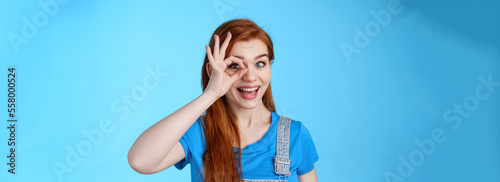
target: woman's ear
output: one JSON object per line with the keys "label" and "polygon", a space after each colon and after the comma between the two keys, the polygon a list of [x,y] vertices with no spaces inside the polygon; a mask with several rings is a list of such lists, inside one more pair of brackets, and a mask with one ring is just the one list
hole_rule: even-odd
{"label": "woman's ear", "polygon": [[211,68],[209,63],[207,61],[206,66],[206,70],[209,77],[210,79],[211,73]]}

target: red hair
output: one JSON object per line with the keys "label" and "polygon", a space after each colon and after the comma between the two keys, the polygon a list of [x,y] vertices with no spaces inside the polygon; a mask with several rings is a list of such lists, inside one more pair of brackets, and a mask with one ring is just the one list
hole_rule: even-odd
{"label": "red hair", "polygon": [[[206,144],[206,150],[203,154],[204,172],[204,182],[237,182],[242,178],[241,165],[241,146],[237,123],[234,114],[229,111],[224,95],[217,100],[206,110],[206,114],[202,118],[204,128]],[[221,25],[213,32],[220,37],[221,42],[225,40],[228,31],[232,33],[232,38],[228,45],[224,58],[230,53],[235,42],[242,41],[247,41],[253,39],[259,39],[267,46],[269,58],[272,64],[274,59],[273,44],[268,34],[261,28],[252,21],[248,19],[236,19],[225,22]],[[262,98],[264,105],[272,112],[276,113],[270,83]],[[206,54],[202,68],[202,78],[201,80],[204,92],[210,79],[205,66],[210,63]],[[233,150],[232,143],[238,144],[238,150],[237,161]],[[215,42],[213,35],[208,44],[213,51]]]}

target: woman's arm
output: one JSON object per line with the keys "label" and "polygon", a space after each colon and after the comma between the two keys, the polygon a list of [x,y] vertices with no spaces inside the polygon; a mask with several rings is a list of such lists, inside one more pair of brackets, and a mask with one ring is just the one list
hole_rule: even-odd
{"label": "woman's arm", "polygon": [[209,93],[204,93],[194,100],[158,122],[149,128],[139,136],[129,151],[128,156],[128,160],[131,167],[136,171],[140,173],[147,174],[155,173],[170,167],[185,157],[185,153],[182,147],[178,141],[183,135],[194,123],[209,106],[219,98],[214,95]]}
{"label": "woman's arm", "polygon": [[305,174],[299,176],[299,182],[317,182],[317,178],[315,168],[312,168],[314,169],[309,172]]}
{"label": "woman's arm", "polygon": [[[206,70],[210,70],[209,74],[210,80],[202,95],[184,106],[155,124],[142,133],[135,142],[129,151],[128,156],[128,161],[130,166],[139,173],[148,174],[155,173],[170,167],[185,157],[185,152],[179,141],[179,140],[201,115],[207,109],[219,98],[226,94],[226,93],[234,82],[247,72],[241,60],[233,56],[225,58],[226,49],[231,38],[229,31],[227,36],[221,47],[219,47],[219,37],[214,35],[215,42],[213,54],[209,46],[205,46],[207,50],[207,55],[209,62],[206,66]],[[225,71],[230,64],[237,64],[242,68],[232,75],[228,75]]]}

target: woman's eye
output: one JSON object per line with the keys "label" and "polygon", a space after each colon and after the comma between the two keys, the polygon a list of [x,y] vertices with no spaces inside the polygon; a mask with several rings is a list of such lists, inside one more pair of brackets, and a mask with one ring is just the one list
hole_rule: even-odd
{"label": "woman's eye", "polygon": [[255,65],[258,67],[264,67],[265,65],[265,63],[263,62],[259,62]]}
{"label": "woman's eye", "polygon": [[231,69],[239,69],[239,65],[237,64],[232,64],[228,67]]}

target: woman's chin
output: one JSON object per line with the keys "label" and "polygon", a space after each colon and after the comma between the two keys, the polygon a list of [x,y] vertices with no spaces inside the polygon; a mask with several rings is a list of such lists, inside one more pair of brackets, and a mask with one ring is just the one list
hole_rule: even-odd
{"label": "woman's chin", "polygon": [[253,109],[257,107],[258,106],[258,102],[254,101],[246,101],[238,103],[241,108],[248,109]]}
{"label": "woman's chin", "polygon": [[257,107],[260,100],[261,103],[262,101],[262,97],[258,97],[251,99],[246,99],[238,95],[237,97],[238,97],[235,102],[237,102],[234,104],[241,108],[248,109],[253,109]]}

